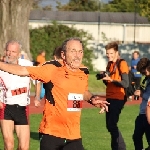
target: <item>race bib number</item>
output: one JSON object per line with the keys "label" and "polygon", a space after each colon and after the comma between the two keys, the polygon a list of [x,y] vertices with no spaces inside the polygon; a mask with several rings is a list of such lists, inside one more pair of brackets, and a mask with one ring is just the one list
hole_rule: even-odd
{"label": "race bib number", "polygon": [[27,93],[27,87],[21,87],[23,88],[14,89],[16,90],[11,90],[12,96],[19,95],[23,93]]}
{"label": "race bib number", "polygon": [[81,111],[82,108],[83,96],[82,94],[70,93],[69,92],[68,98],[67,107],[67,111]]}

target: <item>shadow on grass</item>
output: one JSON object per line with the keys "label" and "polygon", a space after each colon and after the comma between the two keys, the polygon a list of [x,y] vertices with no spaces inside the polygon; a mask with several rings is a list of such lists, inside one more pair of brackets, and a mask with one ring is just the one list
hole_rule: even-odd
{"label": "shadow on grass", "polygon": [[30,132],[30,138],[34,139],[35,140],[39,140],[39,133],[37,132]]}

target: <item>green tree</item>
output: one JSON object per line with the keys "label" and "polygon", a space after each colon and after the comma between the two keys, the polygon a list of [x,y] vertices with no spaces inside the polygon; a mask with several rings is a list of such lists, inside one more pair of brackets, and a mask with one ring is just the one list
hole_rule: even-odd
{"label": "green tree", "polygon": [[48,11],[52,10],[52,6],[50,5],[44,7],[41,9],[46,10],[50,10]]}
{"label": "green tree", "polygon": [[111,1],[107,4],[103,5],[103,8],[102,6],[101,11],[108,12],[134,12],[135,8],[134,7],[134,0],[115,0]]}
{"label": "green tree", "polygon": [[33,0],[32,7],[32,9],[38,9],[42,7],[39,6],[39,2],[42,0]]}
{"label": "green tree", "polygon": [[73,27],[74,26],[70,27],[63,25],[58,24],[55,22],[52,23],[54,24],[46,26],[38,28],[39,29],[31,29],[30,32],[30,39],[31,53],[35,61],[37,54],[40,50],[45,50],[46,52],[46,60],[50,60],[54,58],[53,57],[52,54],[55,47],[61,46],[62,42],[67,38],[72,37],[79,37],[82,39],[84,46],[84,55],[83,64],[88,67],[92,72],[93,68],[92,63],[93,53],[92,49],[88,48],[88,40],[93,40],[93,37],[88,33],[82,30],[78,30]]}
{"label": "green tree", "polygon": [[135,12],[135,11],[141,15],[141,16],[145,16],[146,17],[150,20],[150,0],[115,0],[111,1],[107,4],[103,5],[103,8],[102,6],[101,11],[106,12]]}
{"label": "green tree", "polygon": [[150,0],[136,0],[137,2],[137,3],[139,10],[140,15],[143,16],[147,17],[149,20],[150,22]]}
{"label": "green tree", "polygon": [[65,11],[98,11],[100,7],[99,6],[99,1],[97,0],[70,0],[68,4],[63,5],[59,2],[57,2],[58,6],[56,6],[58,10]]}
{"label": "green tree", "polygon": [[141,15],[142,16],[148,17],[149,21],[150,19],[150,0],[113,0],[106,4],[99,0],[70,0],[67,4],[63,5],[59,2],[57,2],[58,6],[57,7],[58,10],[65,11],[98,11],[100,10],[102,12],[135,12],[135,11]]}
{"label": "green tree", "polygon": [[40,3],[45,0],[33,0],[32,7],[32,9],[36,9],[47,10],[52,10],[52,6],[50,5],[43,6],[43,7],[38,4]]}

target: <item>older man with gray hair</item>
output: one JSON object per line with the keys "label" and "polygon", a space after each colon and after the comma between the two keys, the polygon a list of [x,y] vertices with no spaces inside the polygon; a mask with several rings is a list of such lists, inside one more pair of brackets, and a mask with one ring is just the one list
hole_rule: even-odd
{"label": "older man with gray hair", "polygon": [[[24,76],[19,76],[3,71],[0,70],[0,86],[1,90],[0,107],[0,122],[4,143],[4,149],[7,150],[13,150],[14,148],[14,129],[15,129],[18,140],[18,150],[28,150],[29,148],[30,132],[28,118],[28,106],[30,103],[29,93],[30,87],[30,77]],[[19,41],[14,40],[10,40],[12,41],[7,42],[5,47],[6,53],[6,58],[4,64],[11,64],[23,66],[32,66],[32,62],[28,60],[20,58],[20,53],[22,49],[22,46]]]}

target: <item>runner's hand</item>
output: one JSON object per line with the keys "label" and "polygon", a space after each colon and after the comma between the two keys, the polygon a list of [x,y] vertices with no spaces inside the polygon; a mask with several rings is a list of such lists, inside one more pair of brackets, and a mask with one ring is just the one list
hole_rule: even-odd
{"label": "runner's hand", "polygon": [[40,100],[35,99],[34,102],[35,107],[37,107],[41,106],[41,104]]}
{"label": "runner's hand", "polygon": [[92,102],[94,106],[101,108],[103,108],[104,106],[105,110],[106,111],[108,112],[108,106],[107,105],[111,104],[109,103],[105,100],[101,100],[101,97],[100,96],[96,96],[92,98]]}
{"label": "runner's hand", "polygon": [[101,114],[102,113],[106,112],[105,107],[102,107],[99,113]]}

